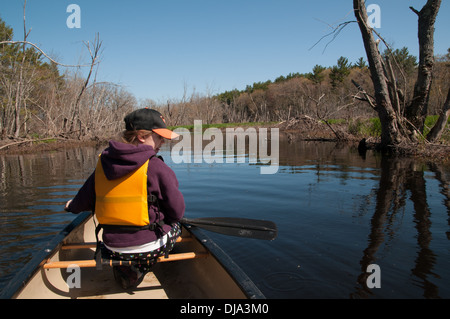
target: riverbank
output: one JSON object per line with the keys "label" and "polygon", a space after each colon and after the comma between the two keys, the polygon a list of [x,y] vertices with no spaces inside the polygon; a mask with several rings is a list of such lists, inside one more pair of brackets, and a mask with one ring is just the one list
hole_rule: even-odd
{"label": "riverbank", "polygon": [[[367,135],[356,132],[350,132],[348,123],[334,123],[331,125],[317,121],[309,117],[305,116],[300,118],[294,118],[288,121],[268,123],[241,123],[203,126],[203,129],[210,127],[217,127],[224,131],[230,127],[242,127],[245,129],[249,127],[260,128],[279,128],[281,134],[285,134],[289,140],[293,143],[297,141],[325,141],[347,143],[355,146],[361,151],[378,149],[380,141],[379,137],[363,137]],[[81,140],[57,138],[46,138],[44,139],[16,139],[0,140],[0,155],[7,155],[37,153],[43,152],[56,151],[69,148],[75,148],[87,146],[98,146],[107,145],[109,138],[98,138]],[[398,146],[395,150],[395,155],[419,158],[435,162],[442,162],[450,164],[450,145],[446,144],[433,144],[424,142],[419,144]]]}
{"label": "riverbank", "polygon": [[[322,122],[319,122],[309,117],[305,116],[300,118],[294,118],[289,121],[281,122],[276,125],[283,133],[288,134],[288,138],[292,140],[307,140],[330,141],[353,144],[357,147],[360,152],[368,150],[380,150],[380,146],[381,138],[376,136],[370,136],[369,132],[374,129],[366,125],[357,129],[350,127],[347,122],[335,123],[328,125]],[[393,155],[418,158],[421,158],[428,161],[450,164],[450,144],[443,143],[438,144],[425,141],[422,143],[400,145],[391,151]],[[356,121],[355,127],[359,125]]]}
{"label": "riverbank", "polygon": [[56,151],[71,148],[76,148],[88,146],[93,146],[105,144],[107,143],[107,140],[94,139],[90,140],[80,140],[60,139],[51,138],[47,139],[40,139],[36,140],[28,139],[2,140],[0,142],[0,155],[16,155],[37,153],[46,152]]}

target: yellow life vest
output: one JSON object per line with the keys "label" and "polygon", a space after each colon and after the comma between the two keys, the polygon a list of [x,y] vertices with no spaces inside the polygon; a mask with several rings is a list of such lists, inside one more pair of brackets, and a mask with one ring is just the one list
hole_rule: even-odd
{"label": "yellow life vest", "polygon": [[108,180],[104,173],[100,158],[99,157],[95,173],[95,189],[96,195],[95,214],[100,224],[107,225],[138,226],[145,226],[149,225],[148,205],[147,194],[147,172],[149,159],[139,168],[118,179]]}

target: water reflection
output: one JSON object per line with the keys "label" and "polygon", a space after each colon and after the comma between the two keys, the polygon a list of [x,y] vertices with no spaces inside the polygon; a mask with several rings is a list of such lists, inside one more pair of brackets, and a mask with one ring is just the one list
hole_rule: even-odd
{"label": "water reflection", "polygon": [[[352,297],[367,297],[373,294],[374,290],[368,288],[367,283],[369,275],[367,271],[368,266],[377,263],[377,254],[381,246],[395,237],[395,232],[399,231],[395,227],[396,220],[401,219],[408,199],[412,202],[414,211],[413,217],[416,230],[417,246],[417,253],[410,272],[412,276],[420,279],[420,285],[423,290],[423,298],[440,298],[439,287],[432,280],[440,277],[435,271],[436,257],[443,252],[434,252],[431,246],[432,238],[432,227],[431,212],[428,202],[425,173],[425,167],[418,165],[416,161],[406,158],[394,158],[382,157],[381,162],[381,173],[379,186],[376,192],[376,207],[370,222],[370,232],[368,236],[368,247],[364,250],[360,263],[362,272],[357,279],[359,285]],[[428,169],[433,172],[441,187],[441,193],[444,197],[448,215],[450,216],[450,200],[448,190],[448,183],[444,169],[436,164],[427,164]]]}
{"label": "water reflection", "polygon": [[0,289],[12,275],[16,272],[18,267],[25,264],[42,246],[74,218],[63,210],[65,201],[75,194],[83,180],[91,173],[97,159],[98,150],[94,148],[83,148],[37,154],[15,155],[0,156],[0,237],[1,241],[0,252]]}

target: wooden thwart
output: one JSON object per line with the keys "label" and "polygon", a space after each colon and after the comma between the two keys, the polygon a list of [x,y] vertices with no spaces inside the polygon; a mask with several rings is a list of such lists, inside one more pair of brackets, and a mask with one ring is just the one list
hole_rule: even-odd
{"label": "wooden thwart", "polygon": [[[91,260],[85,260],[63,261],[48,262],[43,265],[43,269],[55,269],[66,268],[74,266],[77,266],[81,268],[90,267],[90,268],[98,266],[96,260],[93,259]],[[158,258],[156,262],[165,262],[185,260],[205,257],[209,254],[205,252],[195,253],[197,252],[189,252],[185,253],[170,254],[167,258],[163,256]],[[131,261],[117,260],[101,259],[102,266],[118,266],[125,265],[146,264],[146,261]]]}
{"label": "wooden thwart", "polygon": [[[81,268],[88,268],[97,267],[97,263],[95,259],[89,260],[58,261],[51,262],[47,261],[43,266],[44,269],[57,269],[66,268],[74,266],[77,266]],[[184,260],[193,259],[203,257],[205,257],[209,254],[206,252],[187,252],[185,253],[170,254],[167,258],[163,256],[158,258],[156,262],[166,262]],[[114,266],[142,264],[147,264],[150,262],[144,261],[129,261],[121,260],[101,259],[100,261],[102,266]],[[95,249],[98,243],[94,242],[88,242],[86,243],[74,243],[64,244],[61,246],[61,250],[84,249]],[[179,237],[176,241],[177,243],[184,242],[188,242],[194,239],[191,237]]]}

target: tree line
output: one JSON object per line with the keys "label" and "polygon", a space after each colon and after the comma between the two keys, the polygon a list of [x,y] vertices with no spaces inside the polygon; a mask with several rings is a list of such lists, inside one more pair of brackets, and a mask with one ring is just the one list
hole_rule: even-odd
{"label": "tree line", "polygon": [[[281,122],[305,116],[322,121],[327,121],[331,119],[344,119],[349,123],[378,116],[376,108],[368,103],[366,99],[375,96],[370,69],[364,58],[360,57],[357,61],[349,62],[348,58],[342,56],[336,61],[336,65],[330,66],[315,65],[310,73],[292,73],[280,76],[276,79],[253,83],[240,90],[236,89],[216,94],[201,95],[196,93],[190,95],[185,94],[181,100],[158,104],[153,102],[151,104],[161,109],[170,119],[172,125],[192,124],[194,119],[201,119],[205,123],[277,122]],[[382,53],[383,59],[391,59],[397,61],[392,68],[392,75],[396,80],[397,90],[403,105],[407,103],[413,99],[415,82],[418,75],[418,58],[409,52],[408,48],[404,47],[399,49],[386,48]],[[446,93],[449,86],[448,82],[450,67],[450,48],[446,55],[439,55],[435,57],[433,82],[428,101],[428,115],[439,115],[447,97]]]}
{"label": "tree line", "polygon": [[[35,138],[55,137],[77,139],[108,138],[123,129],[123,117],[132,110],[141,107],[150,107],[160,109],[170,126],[191,125],[195,119],[206,123],[281,122],[304,116],[318,120],[343,119],[350,121],[378,116],[375,100],[376,90],[372,83],[373,77],[370,66],[363,57],[351,62],[344,56],[340,57],[333,66],[315,65],[309,73],[293,73],[263,82],[256,82],[240,90],[236,89],[219,93],[215,92],[188,92],[186,87],[181,98],[157,102],[150,99],[139,101],[129,92],[121,86],[113,83],[98,82],[95,77],[102,43],[98,37],[84,44],[90,55],[87,75],[82,75],[82,66],[66,67],[64,74],[59,71],[57,62],[48,57],[42,50],[27,41],[13,41],[13,30],[0,18],[0,139]],[[414,98],[414,90],[420,70],[420,62],[406,48],[394,49],[387,47],[380,55],[383,61],[396,61],[390,64],[389,76],[395,83],[397,100],[404,106]],[[428,114],[440,114],[447,96],[450,59],[450,48],[446,55],[434,57],[433,82],[428,99]]]}

